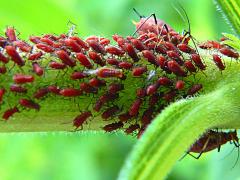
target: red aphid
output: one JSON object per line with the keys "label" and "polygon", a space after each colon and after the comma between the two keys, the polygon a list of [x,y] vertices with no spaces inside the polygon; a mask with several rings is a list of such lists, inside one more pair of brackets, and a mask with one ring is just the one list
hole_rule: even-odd
{"label": "red aphid", "polygon": [[179,65],[183,65],[184,63],[178,52],[171,50],[172,51],[167,51],[167,55],[171,58],[175,60],[176,60]]}
{"label": "red aphid", "polygon": [[161,55],[159,55],[156,59],[156,64],[159,66],[164,70],[165,69],[167,65],[167,61],[165,57]]}
{"label": "red aphid", "polygon": [[80,63],[85,67],[89,69],[91,69],[93,67],[91,63],[86,56],[82,53],[77,53],[76,56]]}
{"label": "red aphid", "polygon": [[60,90],[59,94],[65,97],[72,97],[81,96],[82,94],[82,90],[78,89],[70,88],[67,88]]}
{"label": "red aphid", "polygon": [[94,87],[93,87],[87,83],[85,82],[81,83],[80,84],[80,88],[83,92],[87,93],[91,93],[95,94],[99,91]]}
{"label": "red aphid", "polygon": [[119,78],[123,77],[123,73],[121,69],[105,68],[100,68],[99,70],[98,68],[97,75],[98,77],[103,78],[110,78],[115,77]]}
{"label": "red aphid", "polygon": [[180,51],[187,53],[195,53],[195,50],[186,44],[182,43],[180,44],[177,45],[177,46]]}
{"label": "red aphid", "polygon": [[124,62],[119,62],[118,67],[122,69],[131,69],[133,65],[133,64],[129,62],[123,61]]}
{"label": "red aphid", "polygon": [[141,67],[137,67],[133,68],[132,73],[132,75],[138,77],[142,75],[146,72],[147,72],[147,67],[145,66]]}
{"label": "red aphid", "polygon": [[115,105],[107,109],[102,113],[101,117],[105,120],[106,120],[116,115],[116,114],[119,110],[119,107]]}
{"label": "red aphid", "polygon": [[12,84],[10,87],[10,91],[12,92],[21,93],[27,93],[27,89],[26,88],[16,84]]}
{"label": "red aphid", "polygon": [[65,39],[64,44],[65,42],[66,46],[70,47],[73,52],[81,52],[82,50],[81,46],[74,40],[72,39]]}
{"label": "red aphid", "polygon": [[201,85],[203,84],[196,84],[194,85],[188,90],[187,95],[191,95],[190,96],[195,94],[201,90],[203,86]]}
{"label": "red aphid", "polygon": [[43,37],[39,39],[41,40],[40,41],[47,44],[48,45],[53,46],[54,42],[49,38],[47,37]]}
{"label": "red aphid", "polygon": [[82,72],[73,72],[70,77],[71,77],[71,79],[75,80],[82,79],[88,76],[86,75],[88,74],[86,74]]}
{"label": "red aphid", "polygon": [[23,41],[17,40],[19,41],[14,41],[13,44],[21,50],[21,51],[29,53],[32,49],[32,46],[31,46],[25,42]]}
{"label": "red aphid", "polygon": [[224,47],[219,50],[221,54],[222,53],[224,55],[225,55],[232,58],[238,59],[239,57],[239,53],[238,53],[227,47]]}
{"label": "red aphid", "polygon": [[13,81],[17,84],[32,83],[34,80],[34,76],[30,75],[16,74],[13,76]]}
{"label": "red aphid", "polygon": [[160,99],[160,94],[158,93],[153,94],[151,97],[150,95],[149,102],[149,106],[152,107],[156,105]]}
{"label": "red aphid", "polygon": [[7,27],[5,34],[10,42],[13,42],[17,40],[16,34],[15,31],[16,30],[12,27]]}
{"label": "red aphid", "polygon": [[138,113],[143,102],[142,99],[136,99],[132,104],[129,110],[130,111],[128,111],[131,116],[136,116]]}
{"label": "red aphid", "polygon": [[88,50],[89,48],[88,44],[84,41],[78,37],[76,36],[71,36],[73,37],[69,37],[69,39],[75,40],[77,44],[81,46],[83,49]]}
{"label": "red aphid", "polygon": [[124,132],[127,134],[131,134],[135,131],[139,129],[140,129],[140,128],[139,124],[133,124],[131,125],[127,128],[126,128]]}
{"label": "red aphid", "polygon": [[146,94],[148,95],[152,95],[156,93],[159,87],[159,84],[157,83],[156,83],[149,85],[146,89]]}
{"label": "red aphid", "polygon": [[188,60],[184,62],[184,65],[187,70],[192,73],[196,72],[198,70],[196,68],[190,60]]}
{"label": "red aphid", "polygon": [[104,126],[103,129],[104,130],[107,132],[110,132],[118,129],[123,127],[123,123],[121,122],[117,122],[115,123],[109,124]]}
{"label": "red aphid", "polygon": [[4,55],[0,52],[0,61],[6,64],[7,63],[9,62],[9,59]]}
{"label": "red aphid", "polygon": [[160,77],[157,81],[159,85],[166,86],[171,86],[173,84],[172,80],[166,77]]}
{"label": "red aphid", "polygon": [[98,53],[103,54],[103,55],[107,53],[106,52],[104,48],[101,44],[94,40],[91,40],[87,41],[88,45],[95,51]]}
{"label": "red aphid", "polygon": [[107,48],[106,46],[106,51],[110,54],[118,56],[123,56],[125,53],[126,52],[121,49],[117,47],[112,46],[108,46]]}
{"label": "red aphid", "polygon": [[19,100],[19,104],[24,107],[26,108],[38,110],[40,109],[40,105],[31,100],[22,98],[22,99]]}
{"label": "red aphid", "polygon": [[110,40],[106,38],[102,38],[99,43],[104,46],[108,46],[106,45],[110,44]]}
{"label": "red aphid", "polygon": [[165,47],[165,45],[164,47],[161,43],[160,45],[156,45],[155,49],[156,51],[157,52],[161,54],[167,54],[167,49]]}
{"label": "red aphid", "polygon": [[109,58],[106,60],[108,64],[118,66],[119,62],[120,63],[117,59],[113,58]]}
{"label": "red aphid", "polygon": [[95,107],[94,105],[94,110],[98,112],[99,110],[100,112],[100,110],[104,104],[110,101],[112,101],[118,98],[119,96],[120,95],[116,94],[107,93],[101,96],[100,97],[96,102]]}
{"label": "red aphid", "polygon": [[98,78],[93,78],[89,80],[89,85],[91,85],[93,87],[98,87],[96,88],[101,87],[106,85],[106,83],[104,80],[96,79]]}
{"label": "red aphid", "polygon": [[206,65],[204,65],[202,61],[200,56],[197,54],[193,54],[192,53],[191,58],[195,64],[199,69],[204,70],[206,69]]}
{"label": "red aphid", "polygon": [[33,64],[32,62],[33,70],[38,76],[42,76],[44,72],[44,69],[41,67],[40,66],[37,62],[34,62]]}
{"label": "red aphid", "polygon": [[53,93],[54,94],[59,95],[60,94],[60,90],[61,90],[58,86],[52,85],[51,85],[47,87],[49,92]]}
{"label": "red aphid", "polygon": [[40,42],[41,37],[37,36],[30,36],[29,39],[32,43],[37,44]]}
{"label": "red aphid", "polygon": [[118,119],[122,122],[126,122],[132,118],[132,116],[128,113],[130,112],[125,112],[127,113],[120,114],[118,117]]}
{"label": "red aphid", "polygon": [[170,91],[166,93],[163,95],[163,99],[168,102],[174,101],[173,100],[176,96],[177,95],[175,90],[170,90]]}
{"label": "red aphid", "polygon": [[156,64],[156,57],[153,53],[152,51],[148,50],[143,50],[142,52],[144,59],[145,57],[148,61],[149,62],[152,64]]}
{"label": "red aphid", "polygon": [[0,67],[0,74],[4,74],[8,71],[7,70],[5,66],[1,66],[3,67]]}
{"label": "red aphid", "polygon": [[41,43],[40,43],[36,44],[36,46],[37,48],[42,50],[47,53],[51,53],[55,51],[55,48],[52,47],[48,45]]}
{"label": "red aphid", "polygon": [[216,41],[206,41],[208,42],[204,42],[198,45],[200,48],[205,49],[213,49],[211,48],[215,49],[219,49],[223,46],[218,42]]}
{"label": "red aphid", "polygon": [[22,58],[19,54],[14,46],[12,46],[8,45],[10,46],[5,46],[5,48],[6,52],[17,65],[22,66],[25,64],[24,60]]}
{"label": "red aphid", "polygon": [[138,89],[137,89],[136,93],[137,97],[142,98],[143,98],[147,95],[146,90],[145,88],[140,88]]}
{"label": "red aphid", "polygon": [[49,64],[50,67],[54,69],[59,69],[57,70],[61,69],[65,69],[66,67],[66,65],[65,64],[53,61],[52,60]]}
{"label": "red aphid", "polygon": [[150,123],[153,119],[154,108],[151,107],[149,108],[143,112],[143,114],[141,118],[141,122],[144,127],[146,127],[149,123],[150,125]]}
{"label": "red aphid", "polygon": [[131,41],[133,45],[137,50],[142,51],[147,49],[147,48],[140,40],[136,39],[132,39]]}
{"label": "red aphid", "polygon": [[185,84],[185,82],[181,80],[178,80],[175,85],[175,88],[178,90],[182,90],[184,88]]}
{"label": "red aphid", "polygon": [[92,116],[92,113],[89,111],[85,111],[87,112],[82,112],[81,114],[74,118],[73,122],[73,126],[77,127],[74,129],[76,130],[81,126],[82,126],[84,122],[86,122],[88,118]]}
{"label": "red aphid", "polygon": [[127,42],[124,46],[124,49],[127,53],[133,60],[134,62],[138,62],[139,60],[139,58],[132,44],[128,43]]}
{"label": "red aphid", "polygon": [[108,92],[112,94],[115,94],[120,91],[124,89],[124,85],[123,84],[115,83],[111,83],[108,88]]}
{"label": "red aphid", "polygon": [[33,96],[35,97],[33,98],[40,99],[46,96],[49,92],[48,88],[42,88],[40,89],[39,89],[35,92]]}
{"label": "red aphid", "polygon": [[6,90],[3,88],[1,88],[0,91],[0,103],[2,103],[4,94],[5,94]]}
{"label": "red aphid", "polygon": [[105,66],[106,62],[105,64],[105,60],[104,62],[100,55],[93,51],[89,51],[88,54],[90,59],[91,59],[97,64],[101,66]]}
{"label": "red aphid", "polygon": [[76,64],[75,60],[71,59],[71,58],[66,51],[62,50],[57,50],[59,51],[55,51],[55,52],[59,59],[61,59],[63,63],[71,67],[77,66],[76,65]]}
{"label": "red aphid", "polygon": [[16,113],[20,111],[18,109],[16,106],[13,108],[7,109],[3,114],[2,118],[6,120],[7,120],[11,117]]}
{"label": "red aphid", "polygon": [[166,41],[165,41],[161,44],[163,44],[165,48],[169,51],[176,51],[177,49],[173,43]]}
{"label": "red aphid", "polygon": [[172,60],[167,62],[168,69],[172,72],[177,76],[186,77],[187,76],[187,72],[185,72],[175,60]]}
{"label": "red aphid", "polygon": [[34,53],[29,55],[28,58],[28,60],[37,60],[41,58],[43,54],[40,50],[39,52]]}
{"label": "red aphid", "polygon": [[223,63],[221,58],[219,58],[221,57],[216,54],[213,54],[213,58],[214,62],[216,65],[220,70],[224,70],[225,69],[225,65]]}

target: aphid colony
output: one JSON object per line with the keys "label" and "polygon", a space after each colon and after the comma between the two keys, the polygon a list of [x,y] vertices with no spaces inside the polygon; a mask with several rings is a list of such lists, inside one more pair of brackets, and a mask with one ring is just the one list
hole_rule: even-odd
{"label": "aphid colony", "polygon": [[[176,32],[169,26],[157,19],[157,25],[151,18],[145,22],[143,17],[136,27],[138,28],[136,37],[132,36],[123,37],[116,34],[111,37],[116,43],[111,46],[110,39],[96,36],[92,36],[88,37],[84,40],[77,36],[64,34],[58,35],[50,34],[46,34],[42,36],[30,36],[29,42],[20,40],[16,34],[15,29],[11,27],[6,28],[5,37],[0,37],[0,66],[1,80],[6,82],[0,84],[0,96],[2,119],[7,120],[16,114],[26,110],[34,109],[32,110],[40,111],[45,99],[60,99],[69,103],[69,98],[73,104],[81,104],[79,100],[86,98],[88,103],[83,105],[79,109],[79,115],[73,118],[73,125],[75,130],[81,129],[88,121],[97,116],[101,117],[102,121],[102,129],[108,132],[123,128],[126,134],[131,134],[134,132],[140,136],[158,113],[159,114],[170,103],[178,99],[194,96],[204,88],[202,84],[190,82],[186,79],[190,76],[194,77],[197,72],[204,71],[207,67],[197,50],[189,44],[192,38],[188,34],[182,35]],[[209,49],[213,48],[218,49],[220,54],[213,54],[213,61],[220,71],[225,70],[225,66],[221,59],[222,55],[237,59],[240,55],[231,48],[214,41],[210,41],[199,45],[199,47],[205,49]],[[14,97],[14,101],[10,100]]]}

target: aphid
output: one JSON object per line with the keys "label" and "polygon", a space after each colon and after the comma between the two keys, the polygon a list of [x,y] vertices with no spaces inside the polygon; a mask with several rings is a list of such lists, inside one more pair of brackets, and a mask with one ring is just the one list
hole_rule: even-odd
{"label": "aphid", "polygon": [[164,70],[165,69],[167,65],[167,61],[165,57],[161,55],[159,55],[156,59],[156,64],[159,66]]}
{"label": "aphid", "polygon": [[70,39],[65,39],[64,42],[66,45],[66,46],[70,47],[73,52],[81,52],[82,50],[81,46],[74,40]]}
{"label": "aphid", "polygon": [[[219,132],[211,130],[209,130],[200,137],[190,148],[187,153],[196,159],[199,159],[202,154],[203,153],[208,152],[217,148],[219,152],[220,150],[221,145],[222,145],[228,142],[233,142],[236,147],[240,147],[239,146],[238,138],[236,130],[235,131],[225,132]],[[196,157],[193,155],[189,153],[192,152],[198,153],[200,154]]]}
{"label": "aphid", "polygon": [[91,69],[93,67],[91,63],[86,56],[82,53],[77,53],[76,56],[80,63],[85,67],[89,69]]}
{"label": "aphid", "polygon": [[145,127],[149,124],[151,124],[149,123],[153,120],[153,116],[154,108],[151,107],[149,108],[143,112],[143,114],[141,118],[141,122],[143,126],[144,127]]}
{"label": "aphid", "polygon": [[204,70],[206,69],[206,65],[204,65],[199,55],[197,54],[191,54],[191,58],[195,64],[199,69]]}
{"label": "aphid", "polygon": [[191,95],[190,96],[195,94],[201,90],[203,86],[201,85],[203,84],[196,84],[194,85],[188,90],[187,95]]}
{"label": "aphid", "polygon": [[100,42],[99,43],[104,46],[108,46],[106,45],[110,44],[110,40],[106,38],[100,38]]}
{"label": "aphid", "polygon": [[131,41],[133,45],[137,50],[142,51],[147,49],[147,48],[140,40],[136,39],[132,39]]}
{"label": "aphid", "polygon": [[95,107],[94,105],[94,110],[98,112],[99,110],[100,112],[100,110],[104,104],[110,101],[112,101],[118,98],[119,96],[120,95],[116,94],[107,93],[103,95],[99,97],[99,98],[96,102]]}
{"label": "aphid", "polygon": [[118,67],[124,69],[131,69],[133,65],[133,64],[129,62],[123,61],[124,62],[119,62]]}
{"label": "aphid", "polygon": [[197,69],[196,68],[190,60],[188,60],[184,62],[184,65],[187,70],[192,73],[197,71]]}
{"label": "aphid", "polygon": [[143,102],[142,99],[137,99],[131,104],[131,108],[130,106],[128,113],[129,111],[129,115],[134,116],[136,116],[138,113],[141,106]]}
{"label": "aphid", "polygon": [[87,41],[88,45],[95,51],[98,53],[103,54],[103,55],[107,53],[106,52],[103,46],[96,41],[94,40],[91,40]]}
{"label": "aphid", "polygon": [[76,64],[75,60],[71,59],[67,52],[63,50],[59,50],[55,52],[59,59],[61,59],[63,63],[71,67],[77,66],[76,65]]}
{"label": "aphid", "polygon": [[34,80],[34,76],[30,75],[16,74],[13,76],[13,81],[17,84],[32,83]]}
{"label": "aphid", "polygon": [[119,107],[115,105],[107,109],[102,113],[101,117],[105,120],[106,120],[116,115],[116,114],[119,110]]}
{"label": "aphid", "polygon": [[173,43],[166,41],[162,42],[162,43],[167,50],[170,51],[177,51],[177,49]]}
{"label": "aphid", "polygon": [[185,82],[181,80],[178,80],[175,85],[175,88],[178,90],[182,90],[184,88]]}
{"label": "aphid", "polygon": [[1,88],[0,91],[0,104],[3,100],[3,97],[6,91],[4,88]]}
{"label": "aphid", "polygon": [[81,96],[82,95],[82,91],[78,89],[70,88],[67,88],[60,90],[59,94],[65,97],[72,97]]}
{"label": "aphid", "polygon": [[106,62],[105,64],[105,60],[104,62],[100,55],[93,51],[89,51],[88,54],[90,59],[91,59],[97,64],[101,66],[105,66]]}
{"label": "aphid", "polygon": [[74,129],[76,130],[81,126],[82,126],[84,122],[86,122],[88,118],[92,116],[92,113],[89,111],[85,111],[87,112],[82,112],[81,114],[74,118],[73,122],[73,126],[77,127]]}
{"label": "aphid", "polygon": [[156,51],[157,52],[161,54],[166,54],[167,53],[167,49],[165,47],[165,45],[164,47],[161,43],[160,45],[156,45],[155,49]]}
{"label": "aphid", "polygon": [[60,94],[60,90],[61,90],[58,86],[52,85],[51,85],[47,87],[49,92],[53,93],[54,94],[59,95]]}
{"label": "aphid", "polygon": [[132,73],[132,75],[138,77],[142,75],[146,72],[147,72],[147,67],[145,66],[141,66],[143,67],[137,67],[133,68]]}
{"label": "aphid", "polygon": [[182,43],[180,44],[177,45],[177,46],[180,51],[187,53],[195,53],[195,50],[186,44]]}
{"label": "aphid", "polygon": [[146,89],[144,88],[140,88],[136,90],[136,94],[138,96],[136,97],[143,98],[146,96]]}
{"label": "aphid", "polygon": [[225,65],[223,64],[222,60],[217,54],[213,54],[213,58],[214,62],[216,65],[220,70],[224,70],[225,69]]}
{"label": "aphid", "polygon": [[132,118],[132,116],[128,113],[130,112],[125,112],[127,113],[120,114],[118,117],[118,119],[122,122],[126,122]]}
{"label": "aphid", "polygon": [[21,93],[27,93],[27,89],[26,88],[16,84],[12,84],[10,87],[10,91],[12,92]]}
{"label": "aphid", "polygon": [[160,94],[158,93],[153,94],[151,97],[150,95],[149,102],[149,106],[152,107],[156,105],[160,99]]}
{"label": "aphid", "polygon": [[229,48],[225,47],[224,47],[220,49],[219,50],[221,54],[222,52],[222,54],[227,56],[230,57],[237,59],[239,58],[239,53],[235,52]]}
{"label": "aphid", "polygon": [[17,40],[16,34],[15,31],[16,30],[12,27],[7,27],[5,34],[10,42],[13,42]]}
{"label": "aphid", "polygon": [[101,87],[106,85],[106,83],[104,80],[96,79],[98,78],[93,78],[89,80],[89,85],[91,85],[93,87],[98,87],[96,88]]}
{"label": "aphid", "polygon": [[142,52],[144,59],[145,57],[148,61],[149,62],[152,64],[156,64],[156,58],[152,51],[148,50],[143,50]]}
{"label": "aphid", "polygon": [[48,45],[41,43],[40,43],[36,44],[36,46],[37,48],[42,50],[47,53],[51,53],[55,51],[55,48],[52,47]]}
{"label": "aphid", "polygon": [[102,67],[104,68],[99,68],[97,71],[97,76],[101,78],[108,78],[115,77],[119,78],[123,77],[123,73],[121,69],[106,68]]}
{"label": "aphid", "polygon": [[40,42],[41,37],[37,36],[30,36],[29,39],[32,43],[37,44]]}
{"label": "aphid", "polygon": [[82,72],[73,72],[70,77],[71,77],[71,79],[75,80],[82,79],[88,76],[86,75],[88,74],[86,74]]}
{"label": "aphid", "polygon": [[54,69],[65,69],[66,67],[66,65],[65,64],[53,61],[52,60],[49,64],[50,67]]}
{"label": "aphid", "polygon": [[9,59],[4,55],[0,52],[0,61],[6,64],[7,62],[8,64]]}
{"label": "aphid", "polygon": [[187,75],[187,74],[180,66],[176,61],[172,60],[170,61],[168,61],[167,64],[168,67],[171,72],[172,72],[177,76],[186,77]]}
{"label": "aphid", "polygon": [[123,50],[117,47],[112,46],[108,46],[107,48],[106,46],[106,51],[110,54],[118,56],[123,56],[125,53]]}
{"label": "aphid", "polygon": [[113,58],[109,58],[106,60],[108,64],[118,66],[119,62],[120,63],[117,59]]}
{"label": "aphid", "polygon": [[157,83],[156,83],[149,85],[146,89],[146,94],[148,95],[152,95],[156,93],[159,87],[159,84]]}
{"label": "aphid", "polygon": [[104,126],[103,129],[104,130],[107,132],[110,132],[118,129],[123,127],[123,124],[120,120],[119,122],[109,124]]}
{"label": "aphid", "polygon": [[28,58],[28,60],[37,60],[41,58],[43,54],[40,50],[39,52],[34,53],[29,55]]}
{"label": "aphid", "polygon": [[171,50],[172,51],[167,51],[167,55],[171,58],[175,60],[176,60],[176,61],[179,65],[183,65],[184,63],[178,52]]}
{"label": "aphid", "polygon": [[159,85],[166,86],[172,86],[173,83],[172,80],[166,77],[160,77],[157,81]]}
{"label": "aphid", "polygon": [[14,41],[13,44],[21,50],[21,51],[29,53],[32,49],[32,46],[31,46],[25,42],[23,41],[17,40],[19,41]]}
{"label": "aphid", "polygon": [[49,38],[47,37],[43,37],[39,39],[41,40],[40,41],[47,44],[48,45],[53,46],[54,42]]}
{"label": "aphid", "polygon": [[134,62],[138,62],[139,60],[139,58],[133,46],[131,45],[133,44],[127,43],[124,45],[124,49],[127,53],[133,60]]}
{"label": "aphid", "polygon": [[8,71],[7,70],[5,66],[1,66],[3,67],[0,67],[0,74],[4,74]]}
{"label": "aphid", "polygon": [[41,67],[40,66],[37,62],[34,62],[33,64],[32,62],[33,70],[38,76],[42,76],[44,72],[43,68]]}
{"label": "aphid", "polygon": [[80,84],[80,88],[83,92],[87,93],[91,93],[95,94],[99,91],[94,87],[93,87],[87,83],[85,82],[81,83]]}
{"label": "aphid", "polygon": [[17,65],[22,66],[25,64],[24,60],[23,60],[17,51],[14,46],[12,46],[8,45],[10,46],[5,46],[5,48],[6,52]]}
{"label": "aphid", "polygon": [[18,109],[15,105],[15,107],[8,109],[4,112],[2,118],[6,120],[7,120],[11,117],[16,113],[20,111]]}
{"label": "aphid", "polygon": [[86,42],[83,41],[83,40],[76,36],[73,36],[68,38],[76,41],[77,44],[78,42],[78,46],[79,45],[86,50],[90,49],[89,48],[89,47]]}
{"label": "aphid", "polygon": [[213,49],[211,48],[216,49],[220,49],[222,46],[219,42],[215,41],[208,41],[206,42],[200,43],[198,46],[202,49]]}
{"label": "aphid", "polygon": [[49,92],[48,88],[40,88],[42,89],[38,89],[34,94],[33,97],[37,99],[40,99],[47,95]]}
{"label": "aphid", "polygon": [[173,100],[176,96],[177,95],[175,90],[170,90],[170,91],[166,93],[163,95],[163,99],[168,102],[174,101]]}
{"label": "aphid", "polygon": [[119,83],[111,83],[108,88],[109,93],[114,94],[115,94],[120,91],[124,89],[124,85]]}
{"label": "aphid", "polygon": [[126,128],[124,132],[127,134],[131,134],[135,131],[139,129],[140,129],[140,128],[139,124],[133,124],[131,125],[127,128]]}
{"label": "aphid", "polygon": [[40,109],[40,105],[31,100],[22,98],[22,99],[19,100],[19,104],[26,108],[38,110]]}

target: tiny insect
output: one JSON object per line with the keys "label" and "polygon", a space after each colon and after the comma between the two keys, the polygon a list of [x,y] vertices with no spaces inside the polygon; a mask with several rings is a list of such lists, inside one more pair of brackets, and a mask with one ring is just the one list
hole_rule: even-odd
{"label": "tiny insect", "polygon": [[20,111],[19,110],[15,105],[15,107],[8,109],[4,112],[2,118],[6,120],[7,120],[11,117],[16,113]]}
{"label": "tiny insect", "polygon": [[188,90],[187,95],[190,95],[191,96],[195,94],[201,90],[203,86],[201,85],[203,84],[196,84],[194,85]]}
{"label": "tiny insect", "polygon": [[214,62],[216,65],[220,70],[224,70],[225,69],[225,65],[223,63],[221,58],[219,58],[221,57],[216,54],[213,54],[213,58]]}
{"label": "tiny insect", "polygon": [[22,99],[19,100],[19,104],[24,107],[26,108],[38,110],[39,112],[40,106],[40,105],[31,100],[22,98]]}
{"label": "tiny insect", "polygon": [[187,76],[187,74],[180,66],[176,61],[172,60],[170,61],[168,61],[167,65],[170,71],[172,71],[176,76],[185,77]]}
{"label": "tiny insect", "polygon": [[33,64],[32,62],[33,70],[38,76],[42,76],[44,72],[43,68],[41,67],[40,66],[37,62],[34,62]]}
{"label": "tiny insect", "polygon": [[107,48],[106,46],[106,51],[110,54],[118,56],[123,56],[125,53],[126,52],[121,49],[117,47],[112,46],[108,46]]}
{"label": "tiny insect", "polygon": [[24,87],[16,84],[12,84],[10,87],[10,91],[12,92],[21,93],[27,93],[27,89]]}
{"label": "tiny insect", "polygon": [[60,90],[59,94],[65,97],[72,97],[81,96],[82,95],[82,91],[78,89],[70,88],[67,88]]}
{"label": "tiny insect", "polygon": [[34,80],[34,76],[30,75],[19,74],[15,74],[13,77],[13,81],[17,84],[19,84],[32,83]]}
{"label": "tiny insect", "polygon": [[103,129],[104,130],[107,132],[111,132],[118,129],[123,127],[123,124],[120,120],[120,122],[118,122],[110,124],[104,126]]}
{"label": "tiny insect", "polygon": [[75,126],[75,130],[76,130],[81,126],[82,126],[84,122],[86,122],[88,118],[92,116],[92,113],[89,111],[85,111],[87,112],[82,112],[81,114],[74,118],[73,122],[73,126]]}
{"label": "tiny insect", "polygon": [[65,39],[64,42],[66,45],[66,46],[70,47],[73,52],[77,52],[77,53],[82,51],[82,48],[81,47],[75,40],[71,39]]}
{"label": "tiny insect", "polygon": [[5,46],[5,48],[6,52],[17,65],[21,66],[25,65],[25,62],[24,61],[19,54],[14,46],[12,46],[8,45],[10,46]]}
{"label": "tiny insect", "polygon": [[133,44],[127,43],[124,45],[124,49],[127,53],[133,60],[134,62],[138,62],[139,60],[139,58],[133,46],[131,45]]}
{"label": "tiny insect", "polygon": [[105,120],[106,120],[116,115],[116,113],[120,110],[118,106],[115,105],[107,109],[102,113],[101,117]]}
{"label": "tiny insect", "polygon": [[52,47],[48,45],[42,43],[38,43],[37,45],[36,43],[36,47],[41,50],[47,53],[51,53],[55,51],[55,48]]}
{"label": "tiny insect", "polygon": [[85,67],[89,69],[91,69],[93,67],[91,63],[86,56],[82,53],[77,53],[76,56],[80,63]]}
{"label": "tiny insect", "polygon": [[181,80],[178,80],[175,85],[175,88],[178,90],[182,90],[184,88],[185,82]]}
{"label": "tiny insect", "polygon": [[142,76],[146,71],[147,73],[147,67],[145,66],[141,67],[137,67],[133,68],[132,73],[133,76],[137,77]]}
{"label": "tiny insect", "polygon": [[64,64],[69,66],[72,67],[76,66],[76,64],[75,60],[74,60],[70,57],[66,51],[62,50],[59,50],[55,52],[59,59],[61,59]]}
{"label": "tiny insect", "polygon": [[86,76],[88,75],[83,72],[73,72],[70,77],[72,78],[70,79],[77,80],[82,79],[86,77],[88,77]]}
{"label": "tiny insect", "polygon": [[49,92],[48,88],[42,88],[40,89],[39,89],[35,92],[33,96],[35,97],[33,98],[40,99],[46,96]]}
{"label": "tiny insect", "polygon": [[239,58],[239,53],[235,52],[231,49],[226,47],[222,47],[224,48],[219,49],[220,53],[222,53],[222,54],[227,56],[230,57],[237,59]]}
{"label": "tiny insect", "polygon": [[131,105],[128,112],[129,112],[129,115],[134,116],[136,116],[139,112],[141,106],[143,102],[143,100],[141,99],[136,99]]}
{"label": "tiny insect", "polygon": [[6,89],[5,88],[1,88],[0,91],[0,103],[2,103],[4,94],[6,93]]}
{"label": "tiny insect", "polygon": [[96,41],[94,40],[90,40],[86,42],[88,43],[88,45],[95,51],[98,53],[105,55],[106,53],[104,46],[103,46]]}
{"label": "tiny insect", "polygon": [[127,128],[126,128],[124,132],[127,134],[131,134],[135,131],[139,129],[140,129],[140,128],[139,124],[133,124],[131,125]]}
{"label": "tiny insect", "polygon": [[132,118],[132,116],[128,113],[130,112],[125,112],[127,113],[123,113],[118,116],[118,119],[122,122],[126,122]]}
{"label": "tiny insect", "polygon": [[7,37],[9,41],[13,42],[17,40],[16,33],[15,34],[15,29],[12,27],[7,27],[6,30],[5,34]]}
{"label": "tiny insect", "polygon": [[98,72],[96,73],[98,77],[103,78],[108,78],[115,77],[119,78],[123,77],[123,73],[121,69],[106,68],[102,67],[104,68],[100,68],[96,71]]}
{"label": "tiny insect", "polygon": [[97,64],[101,66],[105,66],[106,62],[103,60],[99,54],[93,51],[89,51],[88,54],[90,59],[91,59]]}

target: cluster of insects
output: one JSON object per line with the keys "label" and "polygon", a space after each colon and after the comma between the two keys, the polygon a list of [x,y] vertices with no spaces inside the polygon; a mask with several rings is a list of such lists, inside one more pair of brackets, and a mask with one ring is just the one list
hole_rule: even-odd
{"label": "cluster of insects", "polygon": [[[204,49],[216,49],[216,53],[212,55],[213,61],[221,72],[225,69],[225,65],[220,56],[227,56],[235,59],[239,59],[239,54],[233,49],[216,41],[212,41],[196,44],[191,36],[190,29],[184,34],[177,33],[174,29],[153,15],[146,18],[140,16],[140,20],[136,25],[136,32],[131,36],[123,37],[116,34],[111,38],[92,36],[82,39],[74,33],[56,35],[52,34],[45,34],[41,36],[30,36],[28,41],[20,40],[14,27],[7,27],[5,35],[0,37],[0,72],[2,80],[10,82],[0,86],[0,98],[2,118],[5,122],[16,114],[28,110],[40,111],[46,99],[61,99],[63,103],[70,100],[75,104],[79,104],[79,114],[72,119],[74,130],[82,129],[84,125],[96,116],[102,119],[102,129],[107,132],[123,129],[126,134],[136,134],[139,138],[146,128],[159,113],[170,103],[183,98],[194,96],[203,89],[203,85],[189,81],[190,76],[194,77],[196,73],[205,71],[207,66],[198,52],[198,47]],[[228,139],[223,135],[210,131],[203,136],[206,140],[211,136],[202,152],[216,148],[211,138],[215,138],[219,145],[224,144],[224,140],[237,142],[232,138]],[[197,142],[189,151],[198,152],[199,148]],[[80,103],[84,98],[86,103]],[[9,100],[11,96],[15,101]],[[219,140],[219,136],[224,137]]]}

